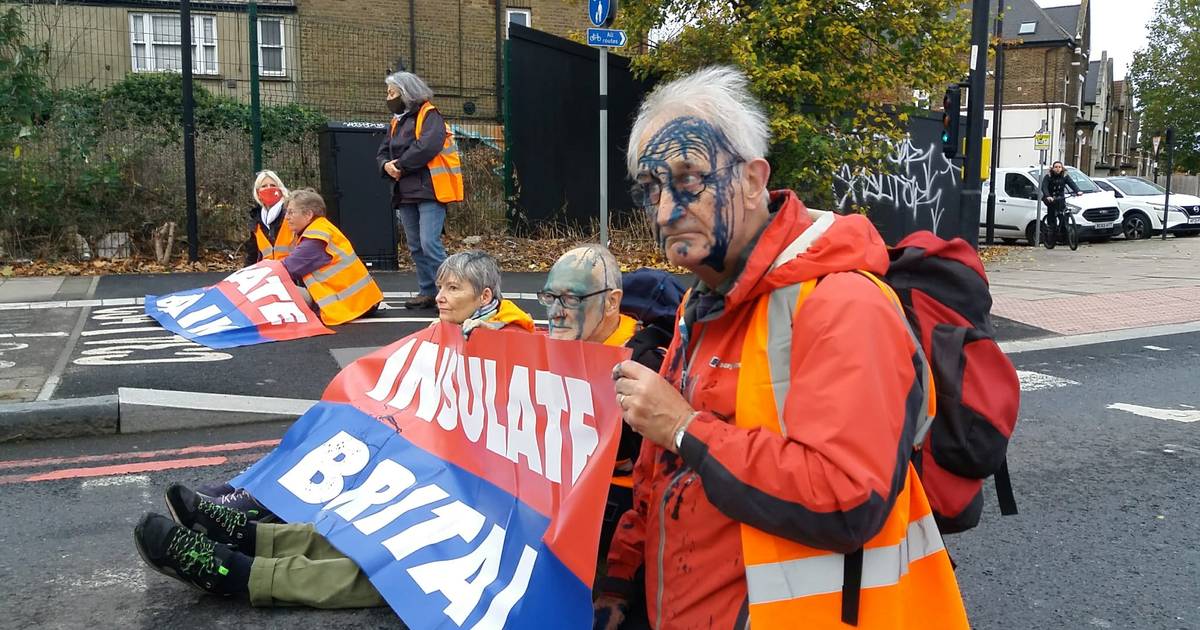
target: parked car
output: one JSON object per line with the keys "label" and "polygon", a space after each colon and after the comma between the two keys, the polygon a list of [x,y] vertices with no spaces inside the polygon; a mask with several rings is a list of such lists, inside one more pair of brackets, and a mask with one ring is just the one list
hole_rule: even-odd
{"label": "parked car", "polygon": [[[997,183],[995,234],[1006,243],[1012,243],[1021,238],[1034,243],[1034,229],[1039,211],[1043,217],[1047,209],[1040,202],[1040,178],[1043,172],[1037,167],[998,168],[995,174]],[[1080,240],[1105,241],[1122,233],[1119,207],[1113,193],[1102,189],[1083,173],[1072,167],[1067,167],[1067,174],[1084,195],[1067,198],[1067,208],[1076,218]],[[986,233],[986,195],[981,201],[980,234]]]}
{"label": "parked car", "polygon": [[[1165,201],[1165,189],[1155,183],[1139,177],[1121,176],[1095,179],[1097,185],[1114,193],[1121,211],[1122,229],[1126,239],[1148,238],[1154,234],[1161,234],[1163,227],[1163,206]],[[1167,232],[1181,236],[1194,236],[1200,233],[1200,197],[1190,195],[1171,193],[1171,209],[1167,214]]]}

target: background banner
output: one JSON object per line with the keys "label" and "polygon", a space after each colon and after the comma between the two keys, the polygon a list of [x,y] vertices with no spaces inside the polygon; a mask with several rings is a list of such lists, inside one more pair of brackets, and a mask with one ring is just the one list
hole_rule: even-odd
{"label": "background banner", "polygon": [[302,338],[332,333],[305,302],[301,291],[295,284],[280,261],[267,260],[239,270],[211,287],[182,291],[162,296],[146,295],[145,312],[165,328],[182,337],[211,348],[226,348]]}

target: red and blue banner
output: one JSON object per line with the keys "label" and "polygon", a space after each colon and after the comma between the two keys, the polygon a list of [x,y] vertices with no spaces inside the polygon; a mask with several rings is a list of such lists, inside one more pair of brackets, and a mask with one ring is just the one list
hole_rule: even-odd
{"label": "red and blue banner", "polygon": [[624,348],[553,339],[521,331],[475,330],[465,343],[458,326],[440,323],[391,344],[349,365],[330,383],[319,402],[287,431],[278,448],[233,481],[287,522],[309,522],[337,548],[357,563],[407,626],[417,630],[471,628],[591,628],[591,595],[599,536],[621,425],[611,372],[630,352]]}
{"label": "red and blue banner", "polygon": [[146,295],[145,312],[168,330],[182,337],[211,348],[226,348],[302,338],[332,333],[306,303],[300,291],[280,261],[266,260],[239,270],[211,287],[182,291],[162,296]]}

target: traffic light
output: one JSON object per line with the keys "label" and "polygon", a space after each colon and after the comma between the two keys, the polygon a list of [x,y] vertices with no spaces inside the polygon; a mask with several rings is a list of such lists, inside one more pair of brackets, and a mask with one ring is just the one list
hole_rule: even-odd
{"label": "traffic light", "polygon": [[943,101],[943,126],[942,137],[943,153],[949,160],[957,157],[960,143],[959,136],[961,100],[961,87],[957,84],[953,84],[947,87]]}

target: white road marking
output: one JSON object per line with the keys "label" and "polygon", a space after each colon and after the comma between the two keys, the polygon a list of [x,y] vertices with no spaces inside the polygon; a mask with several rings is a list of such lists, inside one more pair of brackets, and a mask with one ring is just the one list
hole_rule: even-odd
{"label": "white road marking", "polygon": [[1017,370],[1017,374],[1019,378],[1021,391],[1026,392],[1080,385],[1079,382],[1068,379],[1031,371]]}
{"label": "white road marking", "polygon": [[46,332],[44,333],[0,333],[0,339],[27,338],[39,338],[62,337],[67,337],[70,333],[66,332]]}
{"label": "white road marking", "polygon": [[94,488],[133,485],[143,488],[149,488],[149,477],[146,475],[116,475],[112,476],[87,479],[80,482],[80,488],[84,490],[89,490]]}
{"label": "white road marking", "polygon": [[147,327],[119,328],[113,329],[103,329],[84,331],[81,336],[87,337],[120,333],[149,332],[170,332],[160,326],[149,326]]}
{"label": "white road marking", "polygon": [[1163,409],[1124,403],[1115,403],[1108,405],[1108,409],[1124,411],[1145,417],[1163,420],[1170,420],[1185,423],[1190,423],[1200,421],[1200,410],[1174,409]]}
{"label": "white road marking", "polygon": [[1053,337],[1029,340],[1008,341],[999,344],[1002,350],[1009,355],[1025,352],[1072,347],[1172,335],[1196,332],[1200,331],[1200,321],[1187,323],[1152,326],[1105,332]]}
{"label": "white road marking", "polygon": [[154,389],[119,387],[118,392],[119,405],[136,405],[171,408],[284,415],[289,414],[299,416],[306,412],[319,401],[302,399],[209,393]]}
{"label": "white road marking", "polygon": [[1162,352],[1166,352],[1171,349],[1153,345],[1146,345],[1142,347],[1145,349]]}

